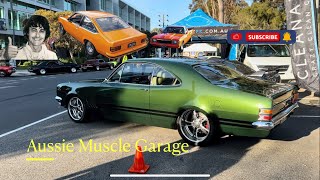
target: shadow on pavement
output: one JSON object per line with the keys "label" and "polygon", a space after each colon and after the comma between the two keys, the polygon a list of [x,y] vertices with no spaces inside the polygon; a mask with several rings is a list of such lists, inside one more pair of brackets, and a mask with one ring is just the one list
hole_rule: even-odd
{"label": "shadow on pavement", "polygon": [[[210,178],[226,170],[239,162],[250,149],[250,147],[259,142],[260,140],[256,138],[248,138],[231,136],[231,137],[222,138],[220,142],[207,147],[196,147],[190,146],[189,148],[190,152],[176,156],[162,150],[166,145],[161,147],[159,152],[144,152],[145,163],[151,166],[147,173],[148,174],[210,174]],[[60,179],[87,179],[85,180],[94,179],[117,179],[110,177],[110,174],[129,174],[128,171],[129,167],[133,164],[134,156],[130,156],[103,164],[81,171],[59,178]],[[179,141],[170,143],[171,147],[175,143],[183,143],[183,141]],[[180,179],[178,178],[167,178],[170,179]],[[123,163],[128,166],[123,167]],[[127,178],[119,178],[123,180]],[[158,178],[162,180],[166,178]],[[143,150],[144,145],[141,145]],[[210,179],[208,178],[200,178],[203,179]],[[156,177],[151,179],[157,179]]]}

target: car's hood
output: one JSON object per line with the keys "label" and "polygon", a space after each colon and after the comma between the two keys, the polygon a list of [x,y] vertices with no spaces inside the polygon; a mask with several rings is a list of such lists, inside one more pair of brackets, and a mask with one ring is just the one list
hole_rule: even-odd
{"label": "car's hood", "polygon": [[162,39],[175,40],[179,40],[184,34],[168,33],[164,33],[157,35],[153,36],[154,39]]}
{"label": "car's hood", "polygon": [[250,93],[252,93],[260,95],[267,97],[273,98],[278,96],[293,89],[293,86],[292,86],[288,84],[274,83],[247,77],[239,77],[241,78],[232,79],[218,82],[214,82],[215,85],[217,85],[221,87],[234,89]]}
{"label": "car's hood", "polygon": [[143,33],[139,32],[139,31],[132,28],[125,28],[127,29],[114,30],[116,31],[103,32],[103,35],[111,42],[125,41],[136,38],[146,38],[147,36]]}

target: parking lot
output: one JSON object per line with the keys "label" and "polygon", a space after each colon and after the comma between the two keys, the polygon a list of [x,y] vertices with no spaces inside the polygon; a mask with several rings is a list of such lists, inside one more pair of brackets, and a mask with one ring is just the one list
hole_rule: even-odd
{"label": "parking lot", "polygon": [[[64,108],[60,107],[54,99],[56,85],[61,82],[82,80],[87,79],[105,78],[111,71],[107,71],[39,76],[16,76],[0,79],[0,110],[1,114],[0,123],[0,179],[110,179],[111,174],[128,174],[128,170],[134,159],[135,149],[131,148],[128,152],[101,152],[79,151],[83,146],[80,142],[107,143],[119,143],[119,141],[133,145],[141,138],[147,142],[140,141],[143,147],[149,143],[177,143],[182,141],[177,131],[163,128],[139,125],[131,123],[111,122],[97,118],[93,122],[80,124],[75,123],[70,120]],[[203,179],[319,179],[319,121],[320,117],[319,106],[319,98],[300,89],[299,107],[291,118],[274,130],[270,136],[264,139],[243,137],[227,136],[223,137],[219,143],[206,147],[189,147],[188,152],[177,155],[163,151],[164,146],[157,152],[143,152],[145,162],[151,166],[147,174],[197,174],[210,176]],[[72,143],[75,151],[69,152],[50,152],[30,151],[30,141],[37,143]],[[45,161],[29,161],[28,158],[50,158]]]}

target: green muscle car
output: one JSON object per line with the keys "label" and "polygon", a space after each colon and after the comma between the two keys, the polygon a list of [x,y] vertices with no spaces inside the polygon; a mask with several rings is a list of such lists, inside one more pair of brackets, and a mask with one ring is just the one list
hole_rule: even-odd
{"label": "green muscle car", "polygon": [[57,95],[55,99],[63,106],[67,108],[70,118],[75,122],[83,122],[89,120],[93,113],[100,113],[107,119],[121,121],[128,121],[143,124],[177,129],[182,138],[190,144],[205,145],[221,135],[228,134],[243,136],[266,137],[272,129],[286,120],[298,106],[297,99],[293,86],[286,84],[277,84],[248,77],[222,64],[217,63],[211,64],[205,61],[186,59],[161,59],[131,59],[114,70],[110,76],[105,79],[92,80],[70,83],[62,83],[57,86]]}

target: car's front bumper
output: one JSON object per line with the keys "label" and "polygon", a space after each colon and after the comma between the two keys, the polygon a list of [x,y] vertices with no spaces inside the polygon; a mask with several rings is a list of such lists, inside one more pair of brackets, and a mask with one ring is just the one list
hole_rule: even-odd
{"label": "car's front bumper", "polygon": [[284,122],[287,118],[295,109],[299,107],[300,106],[296,103],[295,103],[277,115],[270,121],[261,121],[253,122],[252,125],[254,127],[257,129],[264,130],[270,130],[277,126],[278,125]]}
{"label": "car's front bumper", "polygon": [[58,96],[55,96],[55,99],[61,106],[62,98]]}

